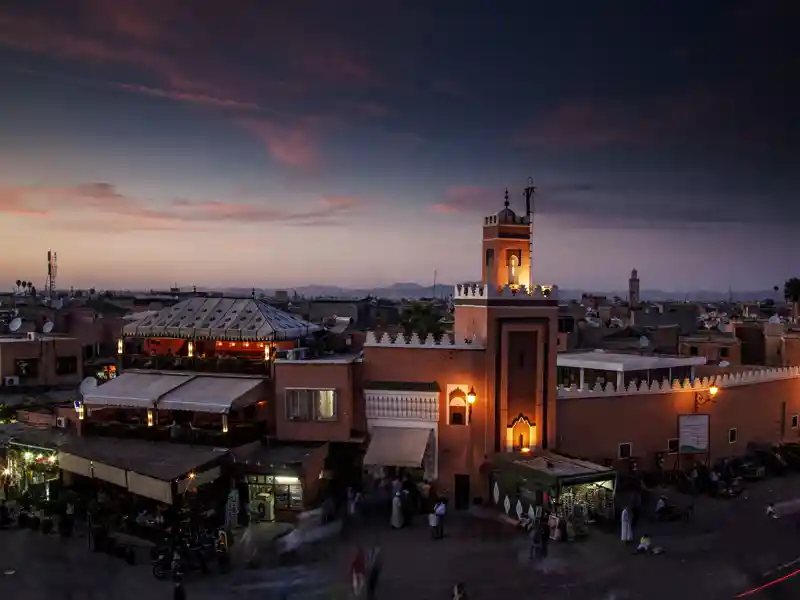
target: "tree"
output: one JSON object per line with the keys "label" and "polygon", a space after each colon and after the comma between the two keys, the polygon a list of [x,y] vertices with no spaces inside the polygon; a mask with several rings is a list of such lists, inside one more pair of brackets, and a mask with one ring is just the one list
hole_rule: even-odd
{"label": "tree", "polygon": [[784,285],[784,297],[787,302],[791,304],[791,313],[793,322],[796,321],[798,314],[798,304],[800,304],[800,278],[794,277],[787,280]]}
{"label": "tree", "polygon": [[434,309],[432,304],[420,302],[413,302],[405,308],[401,316],[401,323],[407,335],[415,333],[423,340],[430,334],[437,338],[444,332],[439,321],[439,316]]}

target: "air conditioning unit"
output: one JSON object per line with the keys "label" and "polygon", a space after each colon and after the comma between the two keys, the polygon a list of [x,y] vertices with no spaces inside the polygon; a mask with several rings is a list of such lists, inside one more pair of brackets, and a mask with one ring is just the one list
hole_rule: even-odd
{"label": "air conditioning unit", "polygon": [[56,426],[63,429],[67,428],[67,419],[64,417],[57,417],[56,420]]}
{"label": "air conditioning unit", "polygon": [[19,377],[15,376],[5,376],[3,379],[3,385],[6,387],[12,387],[19,386],[20,382]]}

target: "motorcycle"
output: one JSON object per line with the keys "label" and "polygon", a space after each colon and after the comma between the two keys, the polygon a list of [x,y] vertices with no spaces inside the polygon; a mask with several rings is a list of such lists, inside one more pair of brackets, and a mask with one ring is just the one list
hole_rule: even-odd
{"label": "motorcycle", "polygon": [[195,551],[184,547],[181,551],[177,549],[171,553],[161,553],[152,563],[152,571],[154,576],[158,579],[164,579],[171,573],[177,579],[182,577],[188,572],[197,570],[203,573],[208,573],[208,564],[206,559],[201,552]]}

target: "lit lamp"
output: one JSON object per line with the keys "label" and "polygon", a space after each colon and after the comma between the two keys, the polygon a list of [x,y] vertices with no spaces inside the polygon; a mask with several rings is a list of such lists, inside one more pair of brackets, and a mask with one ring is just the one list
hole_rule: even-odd
{"label": "lit lamp", "polygon": [[229,429],[228,424],[228,415],[223,413],[222,418],[222,431],[223,433],[227,433]]}
{"label": "lit lamp", "polygon": [[194,355],[194,343],[190,341],[189,341],[187,345],[187,356],[191,359]]}
{"label": "lit lamp", "polygon": [[700,392],[695,392],[694,397],[694,412],[697,413],[701,407],[707,404],[715,402],[715,398],[719,392],[718,386],[712,384],[706,393]]}
{"label": "lit lamp", "polygon": [[270,358],[270,347],[268,344],[264,346],[264,360],[269,362]]}
{"label": "lit lamp", "polygon": [[81,400],[77,400],[74,402],[74,406],[79,420],[84,420],[85,413],[84,412],[84,406],[82,401]]}
{"label": "lit lamp", "polygon": [[122,338],[117,339],[117,354],[119,355],[123,355],[124,346],[124,342]]}
{"label": "lit lamp", "polygon": [[470,389],[467,395],[467,403],[471,405],[475,403],[477,396],[476,398],[476,393],[474,389],[474,387],[470,387]]}
{"label": "lit lamp", "polygon": [[154,424],[154,414],[153,409],[148,409],[147,412],[147,425],[151,428]]}

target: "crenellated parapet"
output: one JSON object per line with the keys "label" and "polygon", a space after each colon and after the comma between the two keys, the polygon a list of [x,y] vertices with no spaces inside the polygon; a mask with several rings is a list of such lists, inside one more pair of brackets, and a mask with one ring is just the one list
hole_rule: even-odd
{"label": "crenellated parapet", "polygon": [[618,389],[613,383],[609,382],[603,385],[597,384],[593,387],[586,386],[582,389],[577,386],[566,387],[558,386],[558,398],[574,398],[597,397],[667,393],[683,391],[703,392],[708,390],[713,386],[720,388],[730,387],[782,380],[800,378],[800,367],[779,368],[761,369],[736,373],[731,373],[702,378],[667,381],[666,379],[659,382],[654,381],[649,383],[643,382],[639,385],[632,383],[626,387]]}
{"label": "crenellated parapet", "polygon": [[451,334],[445,334],[439,337],[430,334],[422,340],[415,332],[409,336],[402,334],[393,334],[368,331],[364,347],[422,348],[477,350],[485,350],[485,343],[475,337],[467,339],[457,339]]}
{"label": "crenellated parapet", "polygon": [[483,284],[459,284],[455,286],[454,297],[455,300],[515,299],[524,300],[558,300],[558,286],[542,285],[537,285],[529,288],[525,286],[506,286],[499,288],[493,285]]}

